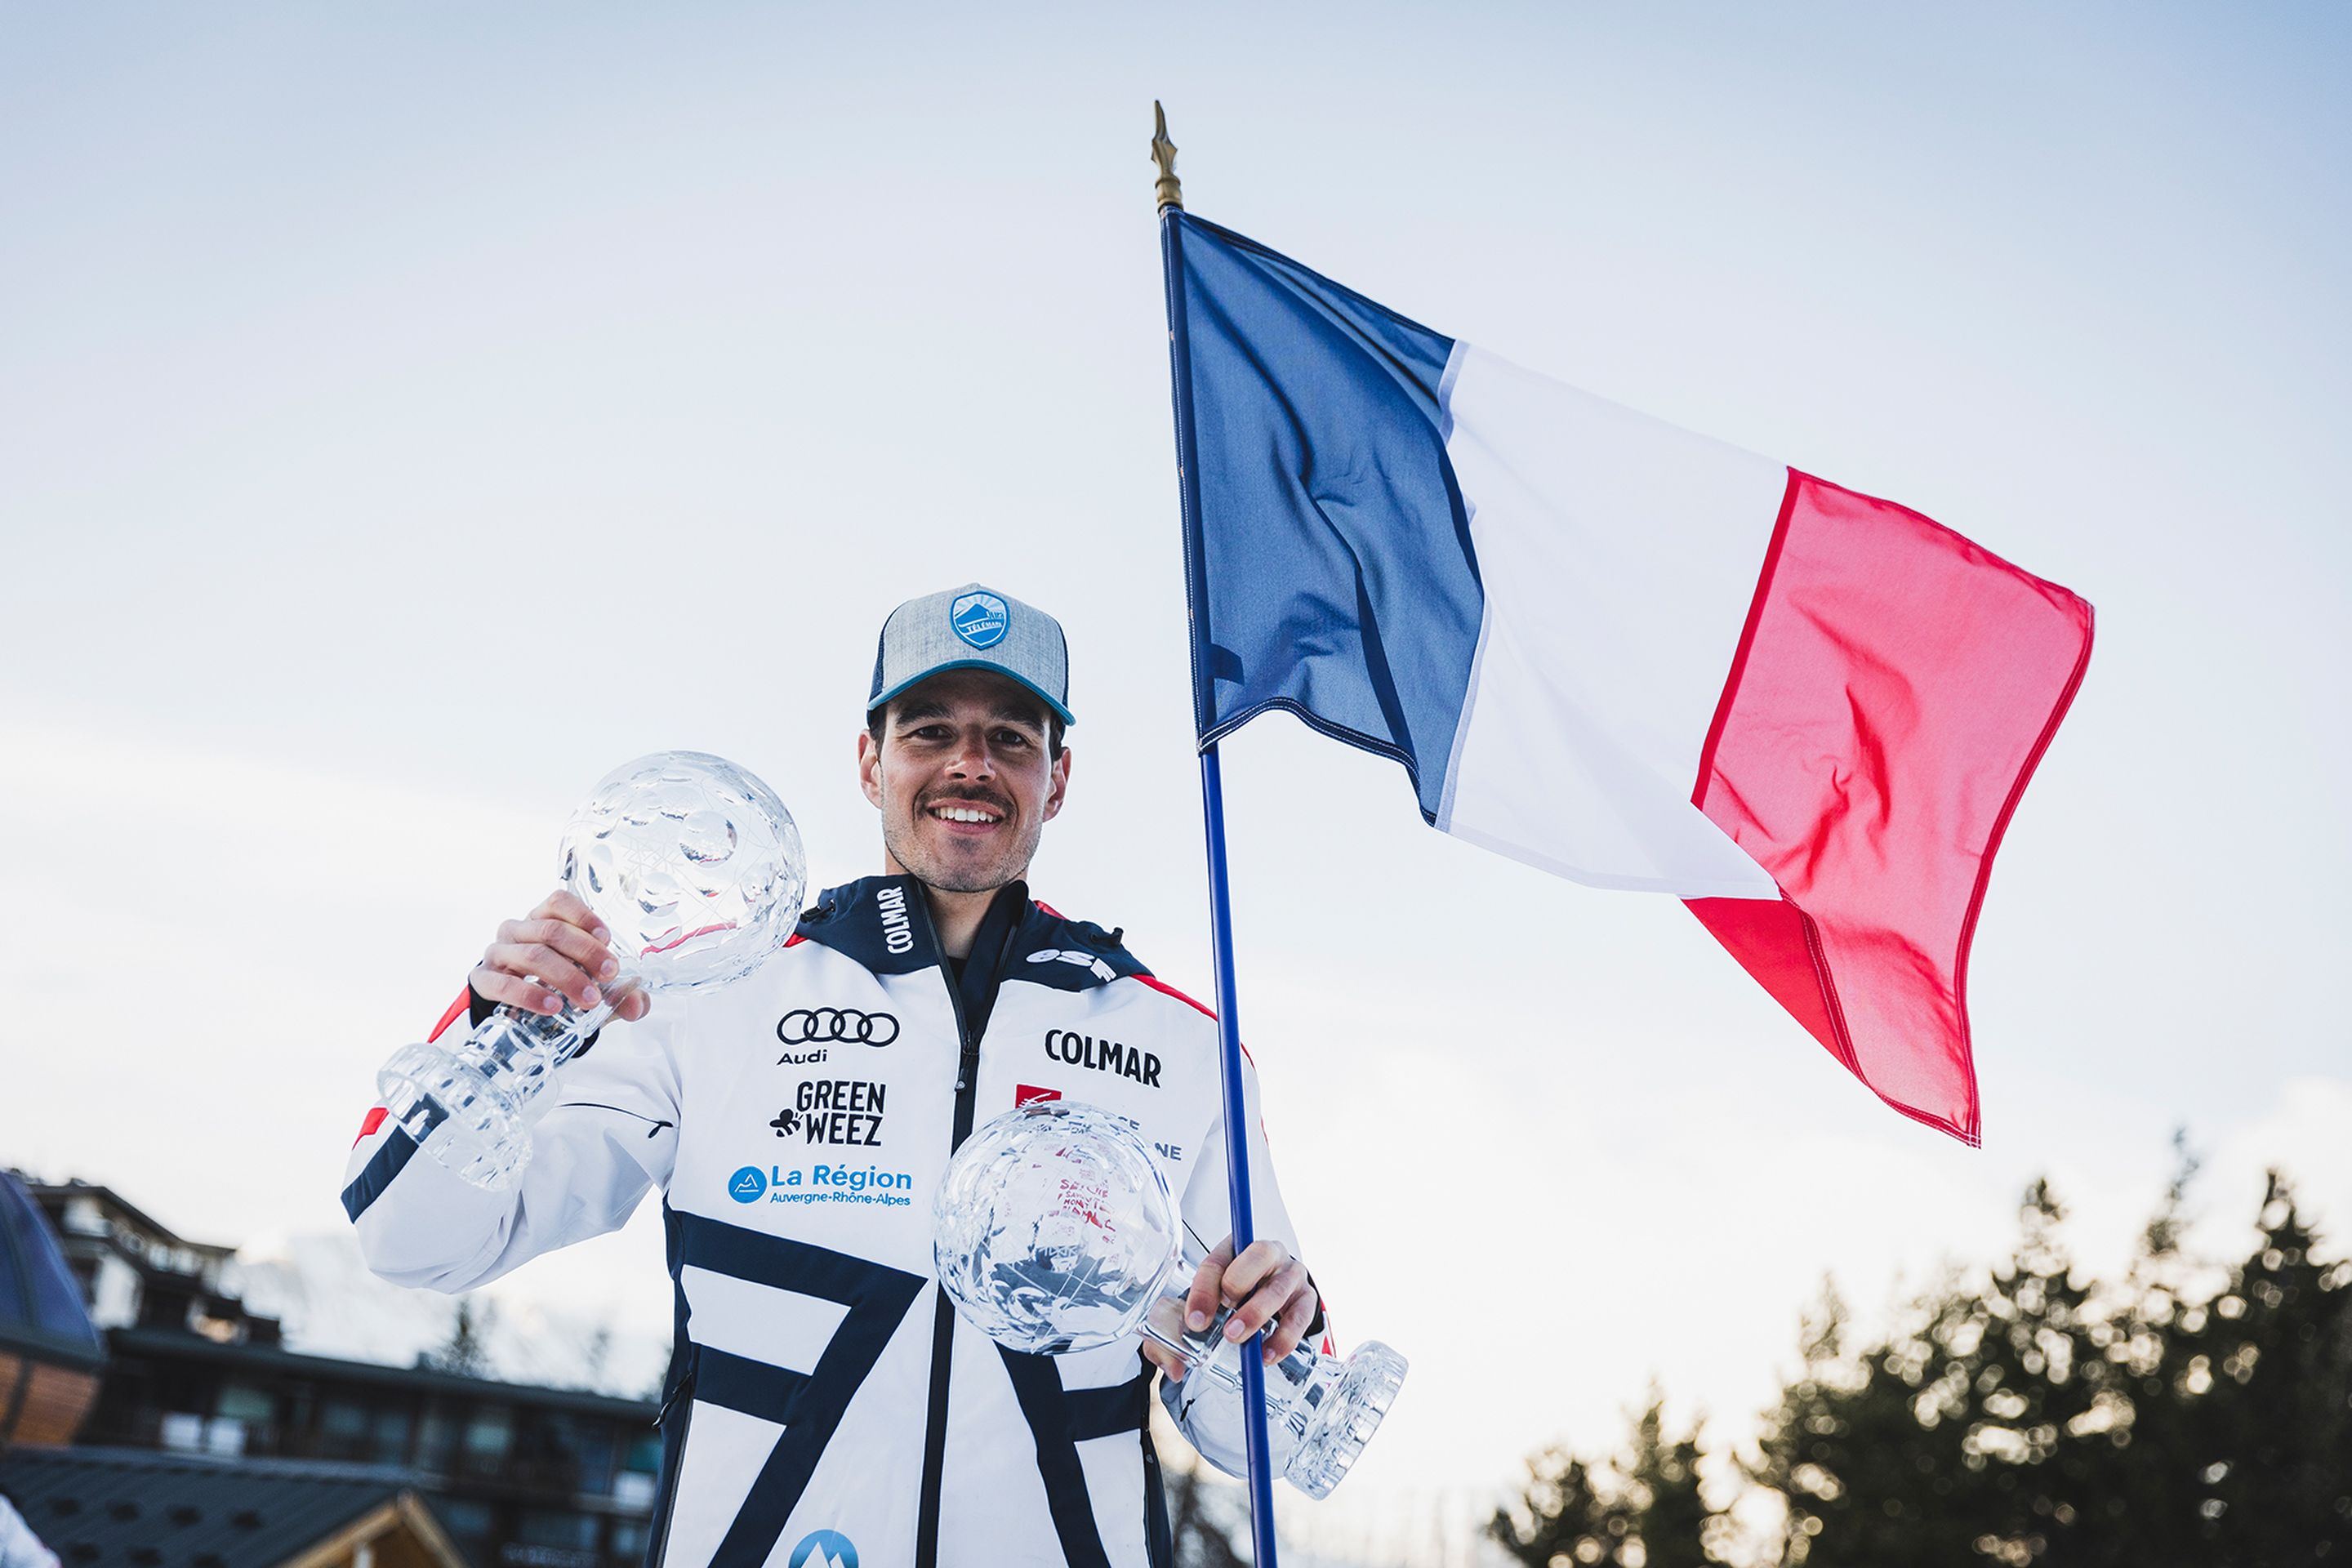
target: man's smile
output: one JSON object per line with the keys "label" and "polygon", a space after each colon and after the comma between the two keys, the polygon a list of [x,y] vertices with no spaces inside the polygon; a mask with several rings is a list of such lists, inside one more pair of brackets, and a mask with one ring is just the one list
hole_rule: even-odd
{"label": "man's smile", "polygon": [[925,808],[924,815],[948,827],[950,832],[960,837],[983,835],[1002,825],[1009,813],[994,803],[963,799],[950,799],[933,803]]}

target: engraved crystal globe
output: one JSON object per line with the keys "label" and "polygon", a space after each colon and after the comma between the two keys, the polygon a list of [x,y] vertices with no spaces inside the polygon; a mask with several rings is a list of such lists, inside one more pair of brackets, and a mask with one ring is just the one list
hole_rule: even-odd
{"label": "engraved crystal globe", "polygon": [[[1245,1467],[1240,1357],[1249,1348],[1223,1338],[1231,1309],[1221,1310],[1203,1331],[1185,1331],[1181,1316],[1191,1280],[1209,1250],[1181,1222],[1177,1204],[1157,1161],[1129,1124],[1104,1110],[1073,1100],[1034,1101],[989,1121],[951,1159],[933,1203],[934,1262],[942,1287],[967,1321],[1001,1344],[1029,1353],[1059,1354],[1096,1349],[1139,1333],[1177,1352],[1189,1369],[1181,1382],[1163,1382],[1161,1398],[1204,1458],[1236,1475]],[[1395,1398],[1408,1367],[1405,1359],[1384,1344],[1369,1341],[1344,1361],[1304,1343],[1265,1371],[1270,1456],[1276,1472],[1315,1499],[1328,1496],[1352,1466]]]}
{"label": "engraved crystal globe", "polygon": [[502,1005],[457,1045],[414,1044],[396,1053],[378,1074],[379,1091],[391,1121],[467,1181],[491,1190],[511,1187],[530,1156],[523,1114],[558,1066],[577,1053],[613,1016],[614,996],[633,984],[654,994],[718,986],[748,973],[783,945],[801,910],[806,867],[797,828],[780,798],[758,777],[720,757],[690,751],[643,756],[608,773],[572,816],[561,845],[559,879],[606,925],[621,974],[603,984],[600,1006],[544,1016]]}
{"label": "engraved crystal globe", "polygon": [[1176,1205],[1157,1162],[1126,1126],[1095,1107],[1070,1101],[1041,1101],[996,1118],[971,1137],[950,1162],[933,1203],[935,1266],[945,1288],[969,1321],[995,1341],[1017,1351],[1049,1355],[1100,1348],[1135,1332],[1181,1245]]}

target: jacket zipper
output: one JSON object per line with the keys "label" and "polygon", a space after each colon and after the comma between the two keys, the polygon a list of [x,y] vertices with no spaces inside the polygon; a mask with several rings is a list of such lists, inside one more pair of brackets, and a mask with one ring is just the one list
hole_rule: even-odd
{"label": "jacket zipper", "polygon": [[[936,1288],[930,1375],[915,1561],[916,1568],[937,1568],[947,1415],[954,1330],[954,1310],[946,1293]],[[919,889],[908,903],[920,910],[938,964],[938,972],[948,992],[961,1045],[950,1152],[951,1156],[970,1134],[975,1112],[980,1044],[969,1026],[956,977],[949,968],[925,898]],[[981,960],[977,950],[964,961],[968,964]]]}
{"label": "jacket zipper", "polygon": [[[676,1462],[665,1464],[667,1488],[646,1560],[650,1568],[666,1568],[672,1522],[680,1489],[686,1446],[690,1435],[693,1401],[691,1380],[678,1394],[686,1405],[676,1427]],[[671,1407],[666,1404],[655,1425],[658,1430],[669,1415]]]}

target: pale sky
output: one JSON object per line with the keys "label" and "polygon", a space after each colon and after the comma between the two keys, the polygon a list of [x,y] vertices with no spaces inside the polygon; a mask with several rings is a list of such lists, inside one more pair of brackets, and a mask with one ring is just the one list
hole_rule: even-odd
{"label": "pale sky", "polygon": [[[2015,1193],[2044,1171],[2076,1202],[2084,1254],[2114,1261],[2160,1192],[2175,1124],[2211,1155],[2212,1244],[2234,1243],[2267,1160],[2290,1163],[2340,1243],[2352,1240],[2352,1035],[2344,1019],[2352,510],[2352,15],[2339,6],[1883,6],[949,8],[857,14],[779,5],[61,7],[0,3],[0,1163],[105,1182],[196,1238],[256,1243],[340,1227],[340,1166],[382,1058],[430,1026],[495,924],[543,892],[569,805],[614,763],[669,746],[721,752],[767,777],[799,816],[821,884],[876,869],[878,845],[850,763],[878,619],[898,599],[979,577],[1059,615],[1073,646],[1074,790],[1032,879],[1040,897],[1110,925],[1176,985],[1209,984],[1149,111],[1166,100],[1189,205],[1425,322],[1592,391],[1927,512],[2097,605],[2090,675],[2007,836],[1970,970],[1987,1146],[1972,1152],[1885,1110],[1778,1010],[1675,902],[1561,883],[1424,829],[1402,772],[1269,718],[1226,745],[1242,999],[1285,1189],[1345,1336],[1386,1339],[1414,1361],[1405,1397],[1341,1499],[1496,1484],[1549,1437],[1607,1444],[1651,1375],[1736,1435],[1772,1394],[1802,1300],[1829,1270],[1859,1302],[2005,1246]],[[667,1327],[657,1226],[526,1269],[499,1289]]]}

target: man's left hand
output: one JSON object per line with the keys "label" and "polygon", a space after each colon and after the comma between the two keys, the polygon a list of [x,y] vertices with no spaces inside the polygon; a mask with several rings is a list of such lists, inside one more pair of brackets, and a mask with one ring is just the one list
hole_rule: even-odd
{"label": "man's left hand", "polygon": [[[1196,1269],[1185,1304],[1185,1331],[1195,1332],[1206,1328],[1223,1304],[1239,1303],[1223,1329],[1224,1339],[1236,1343],[1266,1328],[1263,1359],[1267,1365],[1280,1360],[1297,1346],[1316,1314],[1318,1298],[1306,1268],[1277,1240],[1257,1240],[1235,1258],[1230,1236]],[[1142,1352],[1173,1381],[1181,1380],[1184,1369],[1176,1352],[1146,1337]]]}

